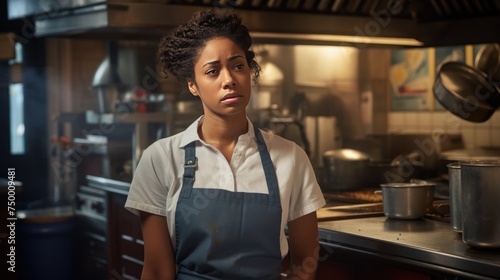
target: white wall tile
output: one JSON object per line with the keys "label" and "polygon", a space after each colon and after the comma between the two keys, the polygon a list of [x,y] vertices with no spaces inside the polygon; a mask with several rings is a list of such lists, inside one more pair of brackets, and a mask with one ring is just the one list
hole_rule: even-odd
{"label": "white wall tile", "polygon": [[419,121],[418,114],[417,112],[407,112],[409,113],[405,113],[405,124],[409,126],[410,127],[416,127],[419,125]]}
{"label": "white wall tile", "polygon": [[491,132],[492,133],[491,135],[492,139],[491,142],[491,146],[500,147],[500,128],[494,127]]}
{"label": "white wall tile", "polygon": [[388,121],[389,119],[389,127],[400,126],[404,125],[404,113],[400,112],[391,112],[390,111]]}
{"label": "white wall tile", "polygon": [[490,129],[490,128],[492,125],[491,117],[490,119],[484,122],[480,123],[475,123],[475,126],[480,129]]}
{"label": "white wall tile", "polygon": [[476,128],[475,131],[476,144],[475,146],[476,148],[487,147],[491,146],[491,134],[492,134],[490,129],[480,128]]}
{"label": "white wall tile", "polygon": [[431,121],[432,117],[432,113],[430,112],[422,112],[418,114],[419,124],[419,126],[427,127],[431,127],[432,122]]}
{"label": "white wall tile", "polygon": [[462,129],[462,135],[465,145],[466,148],[471,149],[476,147],[475,134],[474,128],[470,127],[469,127]]}
{"label": "white wall tile", "polygon": [[497,110],[491,117],[490,119],[492,127],[500,127],[500,112]]}

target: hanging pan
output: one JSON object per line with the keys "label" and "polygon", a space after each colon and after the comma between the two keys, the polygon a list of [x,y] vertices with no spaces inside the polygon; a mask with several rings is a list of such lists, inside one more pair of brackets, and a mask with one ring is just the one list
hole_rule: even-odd
{"label": "hanging pan", "polygon": [[495,82],[498,86],[500,82],[500,44],[487,44],[482,46],[479,50],[475,59],[474,64],[475,68],[485,73],[488,77],[489,82]]}
{"label": "hanging pan", "polygon": [[433,91],[436,98],[440,103],[444,107],[453,114],[465,120],[472,122],[486,122],[500,105],[500,89],[496,84],[489,81],[486,74],[463,63],[457,62],[447,62],[441,67],[435,81]]}

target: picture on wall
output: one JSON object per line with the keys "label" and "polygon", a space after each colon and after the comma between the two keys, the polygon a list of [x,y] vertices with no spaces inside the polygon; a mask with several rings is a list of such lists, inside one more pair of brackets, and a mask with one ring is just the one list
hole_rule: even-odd
{"label": "picture on wall", "polygon": [[391,65],[389,74],[389,78],[391,87],[391,111],[415,111],[428,110],[430,106],[429,101],[429,88],[430,83],[428,61],[428,49],[405,49],[403,50],[395,50],[391,52]]}
{"label": "picture on wall", "polygon": [[[465,63],[465,46],[452,46],[450,47],[439,47],[435,48],[435,72],[437,76],[441,67],[441,66],[447,62],[455,61],[457,62],[461,62]],[[435,100],[434,109],[438,111],[446,110],[439,102],[436,98]]]}

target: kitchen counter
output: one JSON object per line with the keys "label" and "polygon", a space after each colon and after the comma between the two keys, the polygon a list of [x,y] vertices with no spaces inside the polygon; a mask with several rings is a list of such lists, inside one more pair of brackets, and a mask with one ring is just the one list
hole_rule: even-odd
{"label": "kitchen counter", "polygon": [[393,220],[382,216],[343,220],[325,221],[319,221],[319,231],[320,243],[332,253],[343,251],[353,253],[357,256],[362,256],[387,262],[409,266],[418,271],[430,271],[445,275],[449,275],[477,279],[498,279],[500,275],[500,249],[494,250],[475,249],[462,242],[460,234],[453,231],[449,223],[426,218],[417,220]]}
{"label": "kitchen counter", "polygon": [[[332,212],[331,209],[325,209],[332,213],[325,213],[324,219],[320,219],[318,224],[320,241],[327,254],[338,256],[340,252],[346,252],[353,256],[354,261],[365,258],[408,267],[414,270],[423,272],[477,279],[498,279],[500,275],[500,250],[481,250],[470,247],[461,240],[461,235],[453,231],[448,221],[438,220],[427,218],[415,220],[395,220],[386,218],[380,208],[380,203],[371,203],[361,207],[374,210],[357,212],[346,206],[342,206]],[[127,195],[131,183],[87,175],[88,186],[109,192],[123,195]],[[320,257],[325,258],[324,251]]]}
{"label": "kitchen counter", "polygon": [[130,188],[130,184],[131,183],[118,180],[107,178],[90,175],[86,176],[88,187],[96,188],[97,189],[108,192],[120,194],[127,195]]}

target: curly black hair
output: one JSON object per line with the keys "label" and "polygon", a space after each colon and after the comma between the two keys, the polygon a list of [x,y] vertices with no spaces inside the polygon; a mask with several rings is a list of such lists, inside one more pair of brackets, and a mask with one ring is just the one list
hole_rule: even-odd
{"label": "curly black hair", "polygon": [[197,11],[189,21],[179,26],[161,39],[158,46],[157,58],[164,74],[168,77],[169,74],[175,77],[180,82],[194,81],[194,66],[199,56],[200,51],[206,44],[210,40],[214,38],[228,38],[239,46],[245,53],[247,62],[253,75],[253,81],[257,83],[260,72],[260,67],[255,60],[255,54],[251,49],[252,43],[252,39],[246,26],[242,24],[242,20],[240,16],[234,13],[223,13],[214,9]]}

